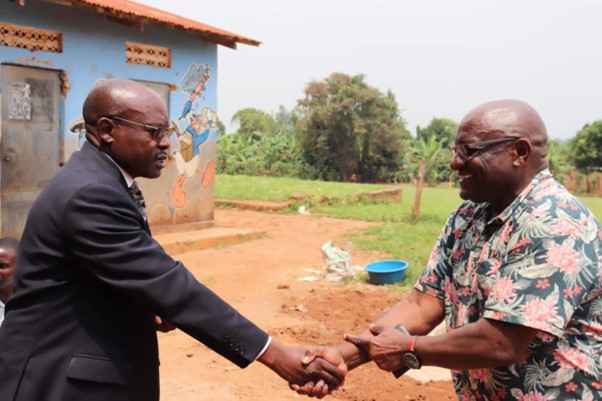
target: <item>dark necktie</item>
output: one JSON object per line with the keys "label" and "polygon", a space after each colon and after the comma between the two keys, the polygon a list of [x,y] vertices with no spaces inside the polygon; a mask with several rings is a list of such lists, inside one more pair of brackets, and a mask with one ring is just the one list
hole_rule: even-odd
{"label": "dark necktie", "polygon": [[144,199],[141,191],[136,181],[134,181],[132,185],[128,189],[137,208],[145,220],[146,220],[146,207]]}

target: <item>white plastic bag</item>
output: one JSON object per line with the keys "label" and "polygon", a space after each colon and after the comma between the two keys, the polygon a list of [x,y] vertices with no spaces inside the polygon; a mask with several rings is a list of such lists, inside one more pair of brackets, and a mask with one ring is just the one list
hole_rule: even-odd
{"label": "white plastic bag", "polygon": [[351,278],[355,276],[355,269],[351,262],[351,256],[349,251],[336,246],[330,241],[329,241],[323,245],[322,250],[324,261],[326,265],[326,271],[324,275],[327,281],[339,281],[346,278]]}

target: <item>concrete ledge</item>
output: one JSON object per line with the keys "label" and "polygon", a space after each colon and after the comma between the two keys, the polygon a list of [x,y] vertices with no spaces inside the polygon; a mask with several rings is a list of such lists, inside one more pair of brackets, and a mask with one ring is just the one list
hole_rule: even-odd
{"label": "concrete ledge", "polygon": [[402,198],[402,189],[398,187],[398,188],[385,189],[381,190],[366,192],[362,192],[356,194],[358,198],[364,198],[371,202],[385,202],[396,203],[401,202]]}
{"label": "concrete ledge", "polygon": [[291,202],[274,202],[262,201],[248,200],[249,201],[242,200],[231,200],[215,199],[213,203],[217,206],[224,206],[231,207],[243,210],[266,211],[272,212],[281,210],[289,207]]}
{"label": "concrete ledge", "polygon": [[253,240],[262,238],[266,236],[266,232],[243,229],[219,227],[213,227],[194,231],[183,231],[154,235],[154,238],[161,244],[168,254],[173,255],[198,250],[213,248],[218,246],[229,245]]}

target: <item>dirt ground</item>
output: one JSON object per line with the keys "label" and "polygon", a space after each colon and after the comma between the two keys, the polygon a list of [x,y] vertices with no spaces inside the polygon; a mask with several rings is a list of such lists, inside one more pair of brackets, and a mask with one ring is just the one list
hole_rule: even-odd
{"label": "dirt ground", "polygon": [[[368,227],[371,223],[301,215],[290,216],[261,212],[217,209],[215,216],[216,225],[261,230],[267,233],[267,238],[230,246],[186,253],[177,256],[200,280],[279,341],[286,344],[307,345],[335,344],[341,341],[344,332],[358,333],[400,296],[381,287],[365,283],[346,285],[326,281],[316,272],[325,271],[320,249],[327,240],[337,241],[345,234]],[[288,385],[275,374],[260,363],[254,363],[245,369],[241,369],[176,329],[173,333],[159,333],[162,401],[298,400],[307,399],[289,390]],[[370,401],[417,400],[432,401],[457,400],[447,371],[442,380],[422,379],[418,380],[405,376],[397,380],[390,374],[380,370],[371,362],[349,373],[344,386],[325,399],[336,400]],[[379,255],[362,253],[352,247],[351,251],[353,264],[362,266],[371,261],[379,259]],[[319,279],[309,282],[308,277]]]}

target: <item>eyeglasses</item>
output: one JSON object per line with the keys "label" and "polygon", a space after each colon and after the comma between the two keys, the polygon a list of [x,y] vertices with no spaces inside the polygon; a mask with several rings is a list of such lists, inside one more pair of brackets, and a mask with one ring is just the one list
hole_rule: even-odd
{"label": "eyeglasses", "polygon": [[449,147],[449,148],[455,158],[456,154],[463,160],[468,160],[476,155],[480,152],[492,146],[508,142],[513,142],[522,138],[514,137],[507,137],[498,139],[473,143],[467,143],[457,144]]}
{"label": "eyeglasses", "polygon": [[162,142],[164,138],[168,135],[170,128],[168,127],[157,127],[144,124],[133,121],[117,116],[108,116],[107,118],[121,122],[125,122],[131,124],[143,127],[148,131],[151,137],[154,141],[158,143]]}

